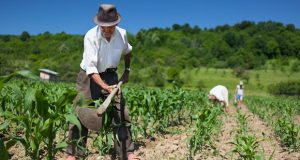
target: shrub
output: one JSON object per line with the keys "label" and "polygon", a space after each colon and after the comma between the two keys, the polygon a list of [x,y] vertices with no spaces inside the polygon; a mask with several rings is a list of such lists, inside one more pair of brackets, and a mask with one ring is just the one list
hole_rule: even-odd
{"label": "shrub", "polygon": [[281,95],[296,96],[300,96],[300,81],[288,81],[286,82],[282,82],[274,84],[269,85],[268,90],[270,94],[277,95]]}

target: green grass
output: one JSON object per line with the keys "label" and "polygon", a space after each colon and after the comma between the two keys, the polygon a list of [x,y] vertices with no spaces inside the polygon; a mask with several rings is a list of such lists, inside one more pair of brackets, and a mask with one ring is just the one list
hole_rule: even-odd
{"label": "green grass", "polygon": [[[236,85],[237,85],[241,79],[233,75],[232,69],[225,69],[203,68],[188,70],[183,70],[180,75],[184,82],[184,87],[193,88],[203,88],[208,90],[215,86],[219,84],[227,87],[231,95],[233,95],[235,90]],[[250,78],[248,83],[244,83],[245,87],[245,96],[250,95],[267,96],[268,94],[267,89],[269,85],[283,81],[294,80],[300,80],[300,72],[294,73],[285,72],[278,70],[250,70],[249,73]]]}

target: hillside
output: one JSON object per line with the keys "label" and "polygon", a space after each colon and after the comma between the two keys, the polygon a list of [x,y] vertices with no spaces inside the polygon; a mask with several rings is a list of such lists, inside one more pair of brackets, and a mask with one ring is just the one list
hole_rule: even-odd
{"label": "hillside", "polygon": [[[196,26],[193,27],[188,24],[181,25],[175,24],[169,28],[154,28],[147,30],[141,30],[135,35],[129,34],[129,40],[134,48],[133,53],[131,81],[154,86],[162,86],[169,81],[176,79],[177,75],[184,69],[188,69],[204,67],[217,68],[225,68],[260,69],[268,67],[279,69],[283,66],[289,66],[289,70],[299,71],[300,45],[300,30],[292,24],[284,25],[282,23],[269,21],[256,23],[249,21],[242,21],[242,22],[231,26],[226,24],[209,29]],[[79,68],[83,50],[83,35],[69,35],[63,32],[58,34],[53,34],[46,32],[36,35],[32,35],[25,31],[20,35],[0,35],[0,75],[4,75],[20,69],[28,69],[36,73],[41,68],[47,68],[59,72],[60,76],[60,80],[74,82]],[[274,63],[265,63],[273,59],[276,59]]]}

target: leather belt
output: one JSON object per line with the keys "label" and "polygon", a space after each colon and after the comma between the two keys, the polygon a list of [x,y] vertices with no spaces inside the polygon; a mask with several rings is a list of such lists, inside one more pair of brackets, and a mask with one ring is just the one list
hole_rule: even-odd
{"label": "leather belt", "polygon": [[103,72],[101,73],[110,73],[118,71],[117,70],[117,68],[108,68]]}

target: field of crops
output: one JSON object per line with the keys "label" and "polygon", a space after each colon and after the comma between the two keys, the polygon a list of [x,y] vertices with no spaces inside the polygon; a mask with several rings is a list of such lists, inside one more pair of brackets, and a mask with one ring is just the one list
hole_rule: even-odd
{"label": "field of crops", "polygon": [[[124,86],[122,89],[129,109],[132,122],[132,131],[136,149],[135,153],[143,159],[246,159],[300,159],[299,145],[300,146],[299,122],[300,101],[297,99],[272,97],[268,98],[256,97],[246,97],[245,105],[241,109],[237,109],[234,104],[230,104],[229,113],[224,113],[222,107],[217,104],[211,104],[207,99],[207,92],[181,89],[176,87],[168,89],[150,88],[139,86]],[[15,159],[61,159],[65,158],[64,150],[68,143],[77,143],[67,141],[68,124],[72,123],[81,126],[72,107],[72,101],[76,93],[74,88],[71,84],[51,83],[45,83],[37,81],[0,79],[0,101],[1,105],[0,112],[0,160]],[[105,121],[104,127],[100,134],[90,131],[88,142],[86,159],[108,159],[113,144],[111,130],[108,121]]]}

